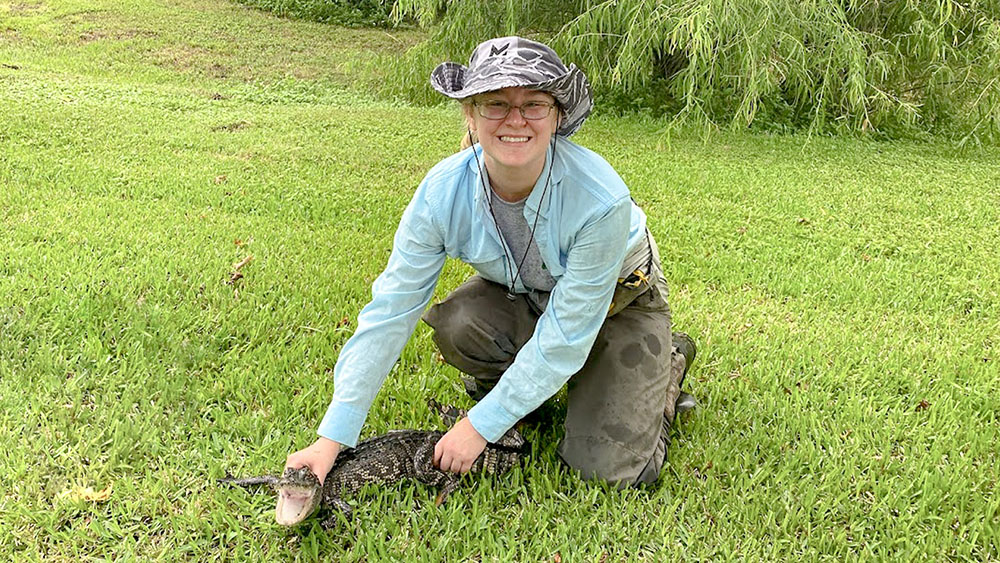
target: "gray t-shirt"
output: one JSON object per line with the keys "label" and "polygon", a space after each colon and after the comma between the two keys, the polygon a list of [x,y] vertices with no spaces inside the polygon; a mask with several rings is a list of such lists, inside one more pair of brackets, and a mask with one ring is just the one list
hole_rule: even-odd
{"label": "gray t-shirt", "polygon": [[[513,257],[511,266],[514,270],[515,276],[519,270],[521,280],[525,287],[533,290],[549,292],[555,285],[555,280],[550,274],[540,255],[537,245],[533,238],[530,226],[524,216],[525,199],[512,203],[504,200],[491,190],[491,202],[498,227]],[[521,264],[522,256],[524,260]]]}

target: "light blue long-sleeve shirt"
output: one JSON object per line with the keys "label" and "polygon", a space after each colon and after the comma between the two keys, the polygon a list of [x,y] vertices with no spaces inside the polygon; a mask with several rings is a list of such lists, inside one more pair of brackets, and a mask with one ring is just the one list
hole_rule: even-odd
{"label": "light blue long-sleeve shirt", "polygon": [[[646,216],[631,200],[627,187],[612,167],[599,155],[560,136],[554,160],[550,148],[545,167],[525,203],[524,217],[532,225],[539,214],[534,236],[541,257],[556,282],[534,332],[495,387],[468,412],[471,424],[487,441],[496,441],[516,422],[554,394],[583,365],[605,319],[626,251],[644,243]],[[483,163],[482,148],[476,145],[441,161],[426,175],[400,219],[388,265],[372,286],[372,301],[359,313],[357,330],[342,349],[334,370],[334,395],[317,433],[348,446],[356,445],[364,421],[378,391],[431,299],[447,256],[469,263],[482,277],[509,287],[514,268],[504,251],[491,216],[474,152]],[[515,292],[527,292],[519,277],[514,283]],[[544,189],[551,165],[549,189]]]}

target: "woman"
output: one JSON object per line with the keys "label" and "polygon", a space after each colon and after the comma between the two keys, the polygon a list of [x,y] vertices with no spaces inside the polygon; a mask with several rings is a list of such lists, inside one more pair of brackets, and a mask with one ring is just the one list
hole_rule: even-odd
{"label": "woman", "polygon": [[462,103],[470,141],[477,134],[479,143],[442,161],[427,174],[401,218],[387,267],[373,285],[373,300],[360,312],[357,331],[342,349],[334,371],[335,392],[314,444],[287,457],[287,467],[309,466],[321,479],[329,472],[342,445],[354,446],[374,397],[430,300],[446,257],[458,257],[479,272],[424,315],[445,360],[469,376],[465,388],[478,403],[437,444],[433,462],[444,471],[466,472],[484,448],[569,382],[565,436],[557,449],[565,462],[588,478],[601,478],[623,486],[655,481],[663,462],[676,407],[693,402],[679,388],[695,350],[688,337],[672,339],[666,288],[655,243],[647,231],[645,214],[633,203],[621,178],[602,157],[567,140],[583,123],[593,107],[587,80],[576,66],[566,67],[550,47],[517,36],[484,41],[473,52],[468,67],[445,62],[432,71],[431,84],[439,92]]}

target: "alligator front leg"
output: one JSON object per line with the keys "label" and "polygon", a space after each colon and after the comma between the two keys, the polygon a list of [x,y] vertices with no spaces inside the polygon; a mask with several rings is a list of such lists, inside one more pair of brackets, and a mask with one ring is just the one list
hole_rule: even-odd
{"label": "alligator front leg", "polygon": [[457,490],[461,483],[459,474],[451,474],[444,480],[444,484],[435,501],[435,506],[439,506],[445,502],[450,494],[456,490]]}
{"label": "alligator front leg", "polygon": [[342,515],[346,521],[351,521],[353,510],[348,503],[338,497],[327,501],[332,505],[333,513],[321,522],[321,526],[324,530],[329,531],[335,528],[340,522],[338,516]]}

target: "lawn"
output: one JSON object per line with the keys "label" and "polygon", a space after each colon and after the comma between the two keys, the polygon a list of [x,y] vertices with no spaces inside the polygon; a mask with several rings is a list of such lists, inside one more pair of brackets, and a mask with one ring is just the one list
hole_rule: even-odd
{"label": "lawn", "polygon": [[[573,139],[603,154],[617,168],[646,212],[663,254],[676,326],[696,337],[700,353],[689,380],[701,407],[680,421],[660,483],[648,490],[621,491],[579,481],[557,461],[559,403],[552,423],[528,427],[535,454],[524,468],[499,477],[476,477],[438,509],[432,489],[411,482],[369,491],[353,500],[355,520],[329,534],[315,520],[291,530],[274,523],[272,498],[217,486],[217,477],[277,472],[289,452],[309,444],[332,392],[332,365],[389,254],[395,223],[424,172],[457,148],[462,130],[455,106],[415,107],[369,93],[376,61],[420,40],[416,31],[351,30],[278,18],[221,0],[179,0],[0,2],[0,489],[0,560],[338,560],[351,561],[1000,560],[1000,436],[1000,148],[955,149],[942,143],[730,133],[664,135],[664,120],[595,115]],[[421,325],[390,375],[370,414],[364,436],[404,427],[442,428],[425,403],[428,397],[468,406],[454,369],[439,362],[427,327]],[[436,293],[443,297],[471,272],[460,263],[448,263]],[[252,255],[234,282],[234,264]]]}

